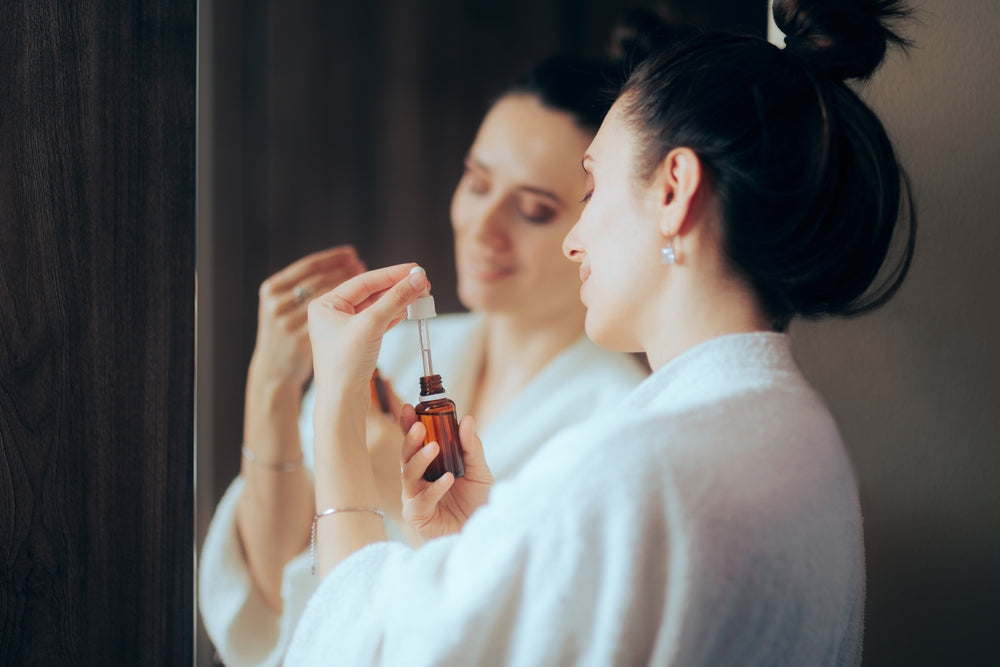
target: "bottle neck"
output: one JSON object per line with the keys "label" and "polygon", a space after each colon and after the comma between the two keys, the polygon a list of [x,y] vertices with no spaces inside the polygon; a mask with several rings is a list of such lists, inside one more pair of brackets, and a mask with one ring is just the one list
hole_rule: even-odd
{"label": "bottle neck", "polygon": [[422,376],[419,381],[420,385],[420,396],[422,401],[433,400],[446,397],[440,374],[434,374],[432,375]]}

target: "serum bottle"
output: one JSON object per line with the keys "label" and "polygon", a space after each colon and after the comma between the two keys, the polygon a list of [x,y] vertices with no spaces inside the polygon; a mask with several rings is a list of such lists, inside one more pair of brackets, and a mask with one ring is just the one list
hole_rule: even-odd
{"label": "serum bottle", "polygon": [[456,478],[464,476],[464,463],[462,457],[455,403],[446,396],[441,377],[433,372],[430,347],[429,333],[426,320],[436,316],[433,296],[423,296],[407,309],[407,319],[417,319],[424,374],[420,379],[420,402],[414,407],[417,417],[426,429],[424,445],[436,440],[441,450],[425,471],[424,479],[432,483],[446,472],[451,472]]}

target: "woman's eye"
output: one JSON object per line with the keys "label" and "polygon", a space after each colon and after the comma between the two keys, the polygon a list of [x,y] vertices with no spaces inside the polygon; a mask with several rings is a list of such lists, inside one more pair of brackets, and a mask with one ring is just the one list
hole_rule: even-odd
{"label": "woman's eye", "polygon": [[526,209],[521,209],[520,213],[524,219],[533,224],[544,224],[553,220],[557,215],[557,211],[553,208],[546,206],[539,205]]}
{"label": "woman's eye", "polygon": [[467,168],[463,174],[462,179],[467,189],[474,194],[480,195],[485,194],[489,191],[490,185],[488,180],[481,175],[470,169]]}
{"label": "woman's eye", "polygon": [[584,204],[588,203],[592,196],[593,192],[593,190],[588,190],[579,203]]}

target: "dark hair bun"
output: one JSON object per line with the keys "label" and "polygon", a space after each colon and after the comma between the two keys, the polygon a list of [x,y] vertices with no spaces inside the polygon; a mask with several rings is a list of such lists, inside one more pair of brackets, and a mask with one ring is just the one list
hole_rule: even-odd
{"label": "dark hair bun", "polygon": [[880,66],[890,43],[906,48],[910,43],[891,29],[891,23],[910,15],[910,11],[902,0],[773,0],[773,14],[776,25],[785,35],[786,50],[799,56],[814,69],[825,73],[833,79],[867,78]]}

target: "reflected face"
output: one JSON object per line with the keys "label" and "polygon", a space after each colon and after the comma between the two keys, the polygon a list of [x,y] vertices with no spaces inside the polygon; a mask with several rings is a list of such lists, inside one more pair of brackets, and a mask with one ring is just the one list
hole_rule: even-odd
{"label": "reflected face", "polygon": [[579,163],[591,137],[578,127],[569,115],[546,108],[532,95],[508,95],[497,102],[484,119],[466,159],[465,170],[452,199],[451,214],[454,232],[459,298],[471,310],[529,316],[552,315],[563,312],[580,312],[577,268],[561,255],[562,240],[579,216],[585,181]]}
{"label": "reflected face", "polygon": [[566,237],[563,249],[567,257],[579,263],[580,297],[587,309],[586,330],[589,337],[604,348],[622,351],[640,351],[643,330],[653,330],[648,304],[654,302],[659,283],[658,277],[664,274],[659,251],[663,241],[658,225],[658,193],[655,188],[634,179],[637,142],[635,136],[623,120],[618,102],[609,113],[582,160],[586,173],[586,204],[579,220]]}

